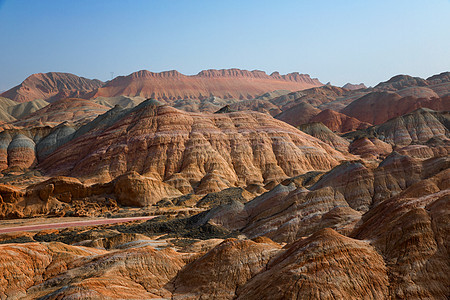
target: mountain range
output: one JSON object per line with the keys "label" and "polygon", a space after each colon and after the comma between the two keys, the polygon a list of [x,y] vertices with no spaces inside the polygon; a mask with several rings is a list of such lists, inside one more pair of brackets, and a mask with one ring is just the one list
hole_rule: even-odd
{"label": "mountain range", "polygon": [[[450,293],[449,230],[450,200],[450,72],[445,72],[425,79],[400,74],[373,87],[347,84],[344,88],[322,83],[298,72],[284,75],[234,69],[204,71],[189,77],[174,71],[156,73],[141,71],[103,83],[64,73],[33,74],[21,84],[3,93],[0,99],[0,258],[0,299],[61,299],[446,299]],[[33,231],[20,230],[37,224],[41,229]]]}

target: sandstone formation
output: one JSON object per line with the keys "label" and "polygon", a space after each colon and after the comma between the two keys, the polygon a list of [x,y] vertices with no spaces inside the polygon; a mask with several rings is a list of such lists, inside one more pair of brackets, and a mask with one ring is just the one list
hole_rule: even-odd
{"label": "sandstone formation", "polygon": [[257,99],[254,99],[250,100],[243,100],[229,105],[231,110],[237,111],[241,111],[250,110],[268,114],[272,116],[274,116],[280,113],[281,113],[281,111],[279,107],[273,104],[269,101],[267,100]]}
{"label": "sandstone formation", "polygon": [[357,239],[369,239],[380,254],[385,257],[386,266],[389,270],[390,296],[394,298],[413,298],[444,299],[449,295],[450,291],[448,284],[450,268],[448,257],[448,249],[449,241],[448,236],[449,226],[448,221],[450,210],[449,203],[450,195],[449,168],[426,180],[416,183],[394,198],[383,202],[364,217],[364,224],[353,234]]}
{"label": "sandstone formation", "polygon": [[450,110],[450,96],[445,96],[442,98],[417,98],[412,96],[402,97],[398,94],[394,92],[373,92],[354,101],[342,110],[341,112],[351,117],[357,118],[361,121],[377,125],[383,123],[392,118],[401,116],[422,107],[440,111],[446,111]]}
{"label": "sandstone formation", "polygon": [[252,200],[244,205],[230,204],[210,210],[204,217],[203,222],[210,222],[224,226],[230,230],[239,230],[251,238],[264,235],[278,242],[291,242],[327,227],[333,228],[342,234],[349,235],[356,227],[360,223],[361,215],[385,200],[395,196],[407,189],[435,175],[449,167],[449,159],[445,157],[422,160],[399,155],[394,153],[387,158],[376,168],[370,165],[365,165],[362,161],[347,162],[335,168],[321,177],[316,183],[304,186],[295,182],[278,185],[275,189]]}
{"label": "sandstone formation", "polygon": [[444,139],[450,139],[450,111],[438,112],[425,108],[421,108],[410,113],[390,120],[374,128],[377,135],[383,139],[383,141],[400,146],[405,146],[414,143],[424,143],[433,138]]}
{"label": "sandstone formation", "polygon": [[337,132],[343,133],[367,128],[371,126],[371,124],[365,122],[361,122],[361,121],[357,119],[329,109],[325,109],[309,119],[309,122],[321,122],[331,130]]}
{"label": "sandstone formation", "polygon": [[[7,165],[8,168],[12,168],[24,169],[28,168],[32,166],[36,163],[35,146],[36,146],[33,140],[26,136],[21,134],[12,137],[6,149]],[[5,167],[4,160],[4,147],[3,150],[3,167]],[[1,142],[8,142],[8,140],[4,140]]]}
{"label": "sandstone formation", "polygon": [[39,99],[35,99],[30,101],[9,106],[7,109],[8,113],[15,117],[17,119],[21,119],[42,108],[48,105],[49,103],[43,100]]}
{"label": "sandstone formation", "polygon": [[449,72],[443,72],[443,73],[434,75],[426,79],[427,80],[417,77],[413,77],[406,75],[398,75],[393,77],[389,80],[385,82],[382,82],[373,88],[378,91],[398,91],[403,90],[413,96],[408,90],[418,91],[421,95],[420,97],[436,97],[431,93],[436,93],[438,97],[442,97],[449,94],[450,90],[450,79]]}
{"label": "sandstone formation", "polygon": [[356,84],[346,83],[348,84],[346,84],[342,87],[343,89],[352,90],[366,89],[367,88],[364,83]]}
{"label": "sandstone formation", "polygon": [[450,72],[442,72],[442,73],[431,76],[428,79],[427,77],[427,81],[433,85],[450,82]]}
{"label": "sandstone formation", "polygon": [[215,96],[211,96],[203,99],[184,99],[176,100],[171,106],[176,108],[182,110],[190,112],[200,112],[213,113],[219,110],[223,107],[235,104],[241,101],[234,99],[223,99]]}
{"label": "sandstone formation", "polygon": [[126,206],[145,206],[153,204],[166,197],[170,198],[179,196],[183,193],[171,186],[153,178],[144,177],[135,172],[132,172],[116,178],[114,182],[114,194],[116,195],[118,202]]}
{"label": "sandstone formation", "polygon": [[428,159],[434,157],[442,157],[450,155],[450,140],[443,141],[434,140],[439,142],[435,143],[429,141],[426,145],[415,144],[409,145],[398,149],[397,152],[400,154],[409,156],[414,158],[423,159]]}
{"label": "sandstone formation", "polygon": [[393,149],[391,145],[380,140],[376,138],[372,138],[362,137],[352,142],[349,147],[349,152],[356,155],[359,155],[363,158],[374,159],[380,158],[384,158],[391,153]]}
{"label": "sandstone formation", "polygon": [[[33,112],[44,101],[37,100],[20,104],[0,97],[0,120],[5,118],[0,134],[0,220],[0,252],[0,299],[414,299],[447,299],[450,294],[449,228],[450,208],[450,118],[448,110],[450,73],[446,72],[426,79],[399,75],[372,88],[350,89],[328,85],[301,90],[269,90],[282,84],[305,84],[307,77],[294,74],[287,76],[235,70],[209,70],[194,76],[185,76],[176,72],[154,73],[142,72],[114,79],[103,88],[72,90],[67,85],[51,81],[39,86],[52,103]],[[116,218],[149,215],[156,217],[112,224],[76,226],[27,232],[15,232],[14,226],[55,223],[82,218]],[[144,94],[155,88],[162,102],[135,97],[141,87]],[[115,94],[90,100],[56,98],[73,93],[90,99],[99,92]],[[17,88],[24,96],[25,87]],[[36,94],[31,88],[26,95]],[[52,91],[45,86],[56,86]]]}
{"label": "sandstone formation", "polygon": [[326,170],[336,165],[338,161],[346,159],[345,155],[338,152],[322,142],[264,114],[251,112],[207,115],[182,112],[170,107],[156,105],[151,101],[147,101],[132,110],[117,113],[109,122],[101,121],[114,111],[99,117],[90,124],[86,125],[90,129],[84,134],[60,147],[41,162],[39,166],[45,173],[53,175],[68,175],[80,177],[91,182],[107,182],[124,173],[133,171],[166,183],[185,193],[192,189],[201,194],[217,191],[232,186],[259,185],[304,173],[311,170]]}
{"label": "sandstone formation", "polygon": [[128,96],[152,97],[158,100],[169,101],[173,101],[179,99],[199,99],[206,98],[210,96],[216,96],[221,98],[250,99],[263,93],[281,89],[285,89],[293,91],[323,85],[316,79],[311,79],[308,75],[296,73],[292,73],[285,75],[281,75],[276,72],[269,75],[262,71],[250,71],[235,69],[228,69],[224,70],[207,70],[199,72],[197,75],[187,76],[180,73],[174,70],[160,73],[155,73],[144,70],[133,73],[127,76],[120,76],[112,80],[89,95],[91,98],[100,97],[113,97],[121,95]]}
{"label": "sandstone formation", "polygon": [[42,182],[28,186],[24,189],[0,184],[0,219],[27,218],[42,215],[62,216],[67,215],[83,216],[100,215],[117,210],[118,205],[136,207],[144,207],[154,204],[162,199],[173,198],[181,195],[180,191],[160,181],[133,173],[127,173],[108,183],[91,185],[85,185],[75,178],[67,177],[54,177]]}
{"label": "sandstone formation", "polygon": [[98,97],[92,100],[94,102],[103,106],[107,107],[112,108],[117,105],[119,105],[123,108],[132,108],[138,105],[142,102],[146,100],[145,98],[141,97],[132,97],[122,96],[119,96],[115,97]]}
{"label": "sandstone formation", "polygon": [[424,86],[428,86],[429,84],[426,80],[419,77],[414,77],[407,75],[397,75],[385,82],[382,82],[375,86],[375,89],[387,91],[395,91],[403,89],[408,87],[417,86],[419,87]]}
{"label": "sandstone formation", "polygon": [[38,298],[44,296],[48,299],[58,299],[62,297],[75,298],[88,298],[135,299],[136,297],[157,298],[170,296],[166,285],[184,264],[181,255],[169,250],[158,251],[149,246],[136,249],[122,250],[110,253],[92,248],[69,246],[59,243],[33,243],[21,245],[8,245],[0,246],[2,252],[6,255],[0,258],[1,277],[0,294],[3,298],[14,298],[25,297]]}
{"label": "sandstone formation", "polygon": [[8,107],[13,106],[18,104],[18,103],[10,99],[4,97],[0,97],[0,106],[1,110],[7,110]]}
{"label": "sandstone formation", "polygon": [[256,242],[250,240],[242,241],[230,239],[223,242],[204,255],[188,265],[179,272],[174,283],[175,290],[174,291],[173,299],[231,299],[235,298],[237,289],[242,286],[251,278],[263,270],[264,270],[270,258],[279,252],[279,246],[269,240],[267,241],[263,240]]}
{"label": "sandstone formation", "polygon": [[348,152],[348,147],[350,143],[345,139],[332,132],[328,127],[321,123],[310,123],[299,126],[299,129],[308,134],[315,137],[328,144],[334,148],[345,153]]}
{"label": "sandstone formation", "polygon": [[52,103],[14,123],[17,126],[25,126],[52,125],[54,126],[63,122],[70,121],[70,122],[89,121],[108,110],[108,107],[97,104],[89,100],[74,98],[66,98]]}
{"label": "sandstone formation", "polygon": [[71,97],[79,97],[93,90],[102,86],[103,82],[96,80],[91,80],[68,73],[48,72],[50,73],[38,73],[30,76],[19,85],[9,90],[2,93],[1,96],[11,99],[18,102],[26,102],[38,99],[45,100],[51,102],[61,99]]}
{"label": "sandstone formation", "polygon": [[308,103],[301,102],[297,105],[293,106],[276,115],[275,118],[283,121],[291,125],[296,127],[303,124],[308,123],[315,116],[320,113],[320,110]]}
{"label": "sandstone formation", "polygon": [[319,87],[315,87],[301,91],[297,91],[284,95],[278,97],[269,101],[283,108],[283,110],[290,107],[297,105],[301,102],[308,103],[316,107],[322,104],[334,101],[339,97],[343,97],[347,92],[341,88],[328,85]]}
{"label": "sandstone formation", "polygon": [[8,113],[8,112],[1,109],[0,112],[0,123],[7,123],[17,120],[12,116]]}
{"label": "sandstone formation", "polygon": [[350,299],[355,298],[378,299],[388,299],[388,274],[382,257],[366,242],[358,241],[341,235],[330,229],[325,229],[317,232],[307,239],[297,241],[268,263],[267,269],[253,278],[241,288],[237,290],[238,299]]}
{"label": "sandstone formation", "polygon": [[414,87],[410,87],[395,91],[396,93],[402,97],[413,96],[411,97],[420,98],[429,98],[427,99],[434,98],[439,98],[439,95],[431,89],[426,87],[422,87],[412,86]]}
{"label": "sandstone formation", "polygon": [[0,98],[0,123],[4,123],[14,121],[15,119],[8,111],[8,107],[13,106],[17,104],[18,103],[7,98],[1,97]]}
{"label": "sandstone formation", "polygon": [[51,243],[47,244],[31,243],[30,244],[16,245],[12,244],[0,246],[2,255],[0,255],[0,296],[2,299],[13,298],[21,298],[26,297],[28,288],[40,283],[53,276],[67,269],[69,264],[79,258],[86,257],[96,254],[100,254],[104,251],[89,248],[69,246],[61,243]]}

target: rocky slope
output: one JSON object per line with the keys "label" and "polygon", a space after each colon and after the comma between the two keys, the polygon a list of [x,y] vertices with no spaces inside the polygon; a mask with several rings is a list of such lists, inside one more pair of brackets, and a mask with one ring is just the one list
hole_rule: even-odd
{"label": "rocky slope", "polygon": [[[449,231],[450,203],[450,163],[449,112],[421,108],[408,112],[420,102],[446,106],[444,94],[449,77],[447,72],[425,79],[400,76],[373,89],[351,91],[329,86],[294,92],[278,91],[265,94],[254,101],[209,97],[187,101],[174,100],[173,105],[188,110],[216,111],[216,114],[184,112],[156,101],[122,96],[92,100],[69,99],[55,102],[40,110],[38,121],[52,126],[27,127],[11,126],[0,132],[0,227],[61,221],[49,217],[128,216],[158,214],[158,218],[117,224],[0,234],[0,299],[300,299],[446,299],[450,293]],[[351,131],[341,136],[321,123],[310,123],[299,126],[304,132],[271,117],[276,112],[292,112],[290,122],[299,121],[308,110],[325,110],[318,115],[335,131]],[[379,124],[365,128],[368,124],[335,111],[356,99],[365,118]],[[0,99],[0,108],[18,105],[8,100]],[[66,122],[53,126],[65,118],[79,120],[77,124]],[[111,109],[101,115],[99,109],[101,103]],[[236,111],[236,107],[264,112]],[[87,108],[89,119],[81,119]],[[26,176],[37,177],[34,183]]]}
{"label": "rocky slope", "polygon": [[264,114],[252,112],[244,112],[208,115],[183,112],[170,107],[158,105],[151,101],[147,101],[132,110],[120,111],[113,110],[99,117],[91,123],[79,129],[86,132],[64,145],[40,162],[39,168],[47,174],[76,176],[92,181],[109,181],[116,177],[129,171],[134,171],[171,185],[184,193],[194,190],[199,193],[214,192],[230,186],[246,186],[252,184],[262,185],[311,170],[327,170],[347,157],[322,142]]}
{"label": "rocky slope", "polygon": [[428,179],[414,184],[400,194],[393,198],[383,202],[365,216],[363,225],[352,235],[359,239],[368,239],[381,255],[385,256],[385,262],[389,272],[390,290],[389,295],[393,298],[412,298],[445,299],[450,294],[450,289],[448,285],[450,266],[448,255],[449,240],[448,236],[449,226],[448,220],[450,212],[449,202],[450,198],[449,168]]}
{"label": "rocky slope", "polygon": [[17,119],[21,119],[31,114],[48,105],[49,103],[45,101],[40,99],[35,99],[37,100],[32,100],[27,102],[21,103],[14,105],[8,107],[7,109],[8,113],[9,113]]}
{"label": "rocky slope", "polygon": [[98,80],[91,80],[68,73],[48,72],[50,73],[38,73],[30,76],[19,85],[1,94],[1,96],[11,99],[18,102],[26,102],[38,99],[45,100],[50,102],[65,98],[74,97],[79,97],[89,92],[102,86],[104,83]]}
{"label": "rocky slope", "polygon": [[349,141],[332,132],[329,128],[322,123],[314,122],[310,123],[301,125],[301,126],[297,127],[304,132],[319,139],[324,142],[328,144],[334,148],[344,153],[348,151]]}
{"label": "rocky slope", "polygon": [[[165,223],[151,220],[144,223],[115,226],[98,230],[82,229],[79,235],[72,229],[72,236],[67,234],[71,230],[0,236],[0,251],[5,254],[0,257],[0,298],[32,298],[59,299],[63,298],[112,299],[162,298],[183,299],[232,299],[365,298],[369,299],[420,298],[443,299],[450,291],[448,285],[450,266],[447,258],[450,185],[449,160],[445,157],[422,160],[393,154],[377,167],[356,161],[343,164],[324,175],[314,174],[289,180],[246,204],[229,202],[183,221],[172,220]],[[148,245],[151,240],[135,231],[151,235],[156,224],[162,225],[156,232],[174,230],[184,222],[191,224],[191,235],[199,225],[212,231],[222,226],[235,230],[241,227],[239,239],[229,238],[223,241],[214,239],[197,242],[189,246],[158,249]],[[55,185],[50,197],[65,197],[64,187],[71,185],[71,194],[83,192],[79,182],[65,180],[65,185],[55,180],[44,185]],[[6,203],[18,194],[10,189],[2,199]],[[63,237],[66,242],[45,242]],[[32,237],[33,242],[23,243]]]}
{"label": "rocky slope", "polygon": [[421,108],[411,113],[395,118],[376,127],[374,129],[377,135],[383,138],[384,141],[399,146],[405,146],[414,143],[424,143],[433,138],[442,139],[450,139],[450,111],[438,112],[425,108]]}
{"label": "rocky slope", "polygon": [[341,88],[343,88],[349,90],[354,90],[365,89],[367,88],[364,83],[354,84],[348,83],[346,84]]}
{"label": "rocky slope", "polygon": [[213,96],[219,97],[225,99],[229,98],[242,99],[250,99],[260,95],[266,92],[282,89],[294,91],[322,85],[317,79],[311,79],[308,75],[296,73],[292,73],[285,75],[281,75],[276,72],[269,75],[262,71],[251,71],[235,69],[228,69],[224,70],[207,70],[199,72],[197,75],[187,76],[175,71],[171,71],[156,73],[144,70],[133,73],[127,76],[121,76],[112,80],[91,94],[90,98],[101,97],[112,97],[121,95],[126,96],[137,96],[172,102],[178,99],[201,99]]}
{"label": "rocky slope", "polygon": [[439,112],[425,108],[421,108],[409,113],[392,119],[382,124],[365,129],[345,134],[344,137],[349,138],[359,139],[363,137],[380,139],[384,142],[397,147],[397,149],[411,145],[420,145],[424,146],[428,144],[435,150],[439,148],[445,148],[450,136],[450,115],[448,111]]}
{"label": "rocky slope", "polygon": [[388,275],[383,259],[368,242],[364,242],[345,237],[330,229],[324,229],[303,240],[298,240],[271,261],[263,272],[254,277],[250,281],[237,291],[238,299],[349,299],[353,298],[388,299]]}
{"label": "rocky slope", "polygon": [[297,105],[293,106],[276,115],[275,118],[283,121],[291,125],[296,127],[305,123],[309,123],[311,119],[315,116],[320,113],[320,110],[308,103],[301,102]]}
{"label": "rocky slope", "polygon": [[25,117],[30,114],[48,105],[48,102],[39,99],[23,103],[19,103],[6,98],[0,97],[0,122],[9,123],[16,121],[16,119],[20,119]]}
{"label": "rocky slope", "polygon": [[68,98],[56,101],[31,114],[27,115],[14,123],[15,126],[28,127],[42,126],[44,125],[55,126],[66,121],[74,123],[89,121],[106,112],[109,108],[91,101],[77,98]]}
{"label": "rocky slope", "polygon": [[362,97],[354,101],[342,110],[341,112],[348,116],[352,117],[371,124],[378,125],[387,121],[392,118],[401,116],[422,107],[440,111],[446,111],[450,110],[450,96],[445,96],[441,98],[418,98],[411,96],[403,97],[394,92],[373,92]]}
{"label": "rocky slope", "polygon": [[357,119],[334,111],[329,109],[326,109],[313,116],[309,120],[309,122],[321,122],[331,130],[337,132],[343,133],[367,128],[371,126],[371,124],[363,122]]}

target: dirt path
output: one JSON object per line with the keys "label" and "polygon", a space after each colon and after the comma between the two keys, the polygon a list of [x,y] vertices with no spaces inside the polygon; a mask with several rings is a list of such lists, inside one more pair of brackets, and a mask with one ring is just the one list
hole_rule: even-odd
{"label": "dirt path", "polygon": [[76,221],[68,222],[54,223],[34,225],[30,225],[20,226],[14,227],[0,228],[0,234],[4,233],[8,233],[24,231],[34,231],[50,229],[58,229],[72,227],[89,226],[109,224],[121,223],[139,220],[148,220],[154,218],[158,216],[146,216],[142,217],[136,217],[120,218],[100,219],[96,220]]}

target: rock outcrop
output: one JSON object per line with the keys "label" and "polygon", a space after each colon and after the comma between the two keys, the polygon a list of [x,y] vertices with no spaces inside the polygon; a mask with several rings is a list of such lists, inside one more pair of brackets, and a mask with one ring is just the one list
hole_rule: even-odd
{"label": "rock outcrop", "polygon": [[269,75],[262,71],[251,71],[235,69],[227,69],[225,70],[207,70],[199,72],[197,75],[187,76],[180,73],[174,70],[165,72],[155,73],[144,70],[133,73],[127,76],[120,76],[110,81],[89,95],[91,98],[100,97],[130,96],[151,97],[159,100],[171,102],[180,99],[202,99],[212,96],[216,96],[225,99],[229,98],[242,99],[251,99],[266,92],[282,89],[286,89],[292,91],[300,90],[323,85],[316,79],[309,78],[309,75],[294,73],[283,75],[276,73]]}
{"label": "rock outcrop", "polygon": [[74,298],[90,298],[133,299],[137,297],[153,298],[170,297],[171,293],[167,289],[167,285],[185,263],[181,255],[169,249],[158,251],[150,246],[134,249],[120,250],[108,253],[108,252],[91,248],[76,246],[70,246],[60,243],[30,243],[19,245],[4,245],[0,246],[3,255],[0,259],[0,297],[5,298],[18,298],[23,297],[36,298],[43,297],[47,299]]}
{"label": "rock outcrop", "polygon": [[23,189],[6,185],[0,185],[0,219],[25,218],[40,216],[95,216],[117,211],[118,205],[136,207],[145,207],[154,204],[162,199],[169,199],[182,195],[180,191],[162,182],[132,172],[123,175],[108,183],[102,184],[87,185],[72,177],[54,177],[39,183],[31,185]]}
{"label": "rock outcrop", "polygon": [[333,147],[338,150],[344,152],[348,152],[348,147],[350,142],[334,133],[326,126],[322,123],[318,123],[314,122],[315,123],[310,123],[299,126],[299,129],[308,134],[317,138]]}
{"label": "rock outcrop", "polygon": [[358,241],[341,235],[330,229],[325,229],[317,232],[307,239],[297,241],[291,245],[283,252],[270,261],[266,270],[257,275],[241,288],[237,290],[238,299],[348,299],[355,298],[378,299],[388,299],[388,275],[383,259],[368,242]]}
{"label": "rock outcrop", "polygon": [[13,105],[8,107],[7,110],[9,113],[17,119],[21,119],[44,107],[48,105],[49,103],[43,100],[39,99],[35,99],[30,101]]}
{"label": "rock outcrop", "polygon": [[350,117],[344,114],[328,109],[326,109],[313,116],[309,120],[309,122],[318,122],[322,123],[326,126],[331,130],[335,132],[345,133],[353,131],[367,128],[371,126],[371,124],[364,122],[362,122],[356,118]]}
{"label": "rock outcrop", "polygon": [[384,158],[391,153],[393,149],[391,145],[380,140],[376,138],[371,138],[364,137],[357,139],[352,142],[349,147],[349,152],[356,155],[360,155],[362,158],[371,159]]}
{"label": "rock outcrop", "polygon": [[61,243],[50,243],[46,244],[34,243],[26,244],[14,244],[0,245],[0,250],[2,254],[0,257],[0,298],[5,299],[11,298],[12,299],[22,298],[27,296],[27,289],[33,286],[41,283],[47,279],[56,275],[61,272],[65,271],[71,263],[81,258],[103,253],[104,251],[90,248],[69,246]]}
{"label": "rock outcrop", "polygon": [[401,298],[410,299],[415,298],[444,299],[450,294],[450,289],[448,284],[450,268],[448,257],[449,238],[448,238],[450,210],[449,168],[428,179],[416,183],[395,197],[383,202],[364,216],[364,224],[352,235],[356,238],[370,240],[372,244],[385,259],[386,265],[389,272],[389,293],[392,298]]}
{"label": "rock outcrop", "polygon": [[415,87],[422,87],[427,86],[429,85],[428,81],[419,77],[414,77],[407,75],[397,75],[385,82],[382,82],[375,86],[375,89],[386,91],[395,91],[414,86]]}
{"label": "rock outcrop", "polygon": [[68,73],[48,72],[50,73],[40,73],[31,75],[19,85],[1,94],[1,96],[11,99],[18,102],[26,102],[38,99],[44,100],[50,102],[65,98],[74,97],[79,97],[89,92],[102,86],[104,83],[98,80],[91,80]]}
{"label": "rock outcrop", "polygon": [[354,90],[365,89],[367,88],[364,83],[354,84],[348,83],[346,84],[341,88],[343,88],[349,90]]}
{"label": "rock outcrop", "polygon": [[328,170],[347,157],[322,142],[264,114],[250,112],[206,115],[182,112],[170,107],[157,105],[149,100],[130,111],[119,113],[108,123],[103,122],[102,115],[87,126],[90,130],[62,146],[43,160],[38,166],[46,173],[52,175],[68,175],[80,177],[90,182],[109,181],[122,174],[133,171],[166,183],[185,193],[194,189],[199,193],[209,193],[233,186],[259,185],[297,175],[313,170]]}
{"label": "rock outcrop", "polygon": [[308,103],[301,102],[297,105],[291,107],[276,115],[275,118],[283,121],[291,125],[296,127],[305,123],[309,123],[312,118],[321,112],[321,110],[316,108]]}
{"label": "rock outcrop", "polygon": [[393,144],[393,145],[404,146],[414,143],[425,143],[433,138],[442,139],[450,139],[450,112],[437,112],[426,108],[422,108],[388,121],[374,128],[374,130],[379,138],[386,142]]}
{"label": "rock outcrop", "polygon": [[341,112],[349,116],[371,124],[378,125],[383,123],[395,117],[398,117],[413,111],[421,107],[439,111],[446,111],[450,110],[450,96],[445,96],[441,98],[418,98],[411,96],[403,97],[394,92],[372,92],[354,101],[344,108]]}
{"label": "rock outcrop", "polygon": [[83,121],[85,122],[89,121],[106,112],[110,108],[95,103],[91,101],[77,98],[66,98],[52,103],[14,123],[14,125],[19,126],[27,127],[47,125],[54,126],[64,122],[72,122],[74,123]]}
{"label": "rock outcrop", "polygon": [[173,299],[234,299],[236,296],[236,290],[241,287],[250,279],[260,272],[264,270],[269,260],[280,251],[280,246],[267,239],[261,239],[256,242],[249,240],[240,241],[235,239],[228,239],[223,242],[204,255],[182,269],[178,274],[174,282],[175,291],[174,289]]}

